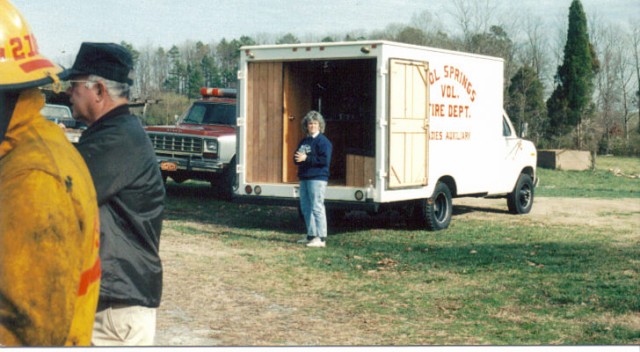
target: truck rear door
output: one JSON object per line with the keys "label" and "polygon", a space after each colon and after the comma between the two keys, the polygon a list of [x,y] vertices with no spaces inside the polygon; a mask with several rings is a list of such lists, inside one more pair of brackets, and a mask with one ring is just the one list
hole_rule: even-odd
{"label": "truck rear door", "polygon": [[429,104],[428,62],[394,59],[390,59],[389,90],[389,134],[388,153],[389,157],[388,188],[401,188],[427,185],[428,166]]}

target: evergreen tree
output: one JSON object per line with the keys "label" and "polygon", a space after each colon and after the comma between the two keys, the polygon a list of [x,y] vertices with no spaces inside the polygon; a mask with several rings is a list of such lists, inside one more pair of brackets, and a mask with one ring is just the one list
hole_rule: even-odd
{"label": "evergreen tree", "polygon": [[570,132],[578,126],[577,146],[580,147],[581,140],[580,125],[588,116],[593,107],[592,96],[594,89],[594,78],[598,68],[598,64],[595,52],[589,40],[586,17],[580,0],[573,0],[569,10],[569,18],[567,40],[564,50],[564,57],[562,65],[558,67],[557,73],[555,77],[556,83],[556,88],[547,102],[549,122],[548,136],[560,136]]}
{"label": "evergreen tree", "polygon": [[507,60],[511,60],[511,57],[514,45],[507,33],[501,26],[491,26],[489,32],[485,33],[478,33],[471,36],[469,43],[469,50],[474,53],[478,53],[486,55],[501,57]]}
{"label": "evergreen tree", "polygon": [[291,33],[287,33],[276,41],[276,44],[298,44],[301,42],[300,41],[296,36]]}
{"label": "evergreen tree", "polygon": [[399,42],[417,45],[427,45],[427,37],[425,33],[420,29],[411,26],[407,26],[398,33],[394,39]]}
{"label": "evergreen tree", "polygon": [[168,56],[166,51],[160,46],[156,51],[153,56],[151,65],[153,73],[154,80],[153,85],[154,89],[160,90],[165,89],[165,81],[168,76],[168,74],[170,67]]}
{"label": "evergreen tree", "polygon": [[132,56],[132,59],[135,66],[139,60],[140,54],[140,52],[135,49],[132,44],[125,41],[121,41],[120,44],[123,47],[129,51]]}
{"label": "evergreen tree", "polygon": [[191,99],[198,98],[200,95],[200,88],[204,86],[204,78],[201,69],[198,65],[194,65],[188,64],[186,67],[186,93],[188,98]]}
{"label": "evergreen tree", "polygon": [[518,70],[511,80],[508,90],[508,103],[506,107],[507,112],[514,123],[519,134],[521,134],[526,124],[528,132],[528,137],[537,143],[544,132],[546,117],[546,112],[544,100],[544,88],[536,72],[532,67],[525,65]]}
{"label": "evergreen tree", "polygon": [[227,87],[235,85],[237,80],[237,73],[240,56],[240,48],[243,46],[255,45],[257,43],[250,37],[246,36],[242,36],[239,40],[235,39],[230,42],[227,41],[223,38],[216,48],[216,54],[220,67],[220,74],[222,85]]}
{"label": "evergreen tree", "polygon": [[184,69],[180,62],[180,52],[177,46],[174,45],[168,52],[167,55],[170,63],[170,67],[167,78],[165,80],[164,84],[164,88],[168,91],[180,94],[181,92],[180,85],[181,87],[181,76]]}
{"label": "evergreen tree", "polygon": [[209,87],[221,87],[221,80],[219,70],[214,58],[211,56],[207,55],[202,58],[200,64],[201,70],[203,74],[204,82],[204,86]]}

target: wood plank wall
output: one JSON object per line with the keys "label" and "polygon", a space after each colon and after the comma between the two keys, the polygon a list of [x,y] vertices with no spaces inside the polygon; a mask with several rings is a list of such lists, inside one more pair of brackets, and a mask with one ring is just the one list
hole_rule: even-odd
{"label": "wood plank wall", "polygon": [[263,62],[259,63],[248,63],[248,95],[250,103],[247,107],[246,125],[247,133],[247,152],[246,177],[248,182],[278,183],[283,179],[282,172],[283,108],[283,66],[281,62]]}

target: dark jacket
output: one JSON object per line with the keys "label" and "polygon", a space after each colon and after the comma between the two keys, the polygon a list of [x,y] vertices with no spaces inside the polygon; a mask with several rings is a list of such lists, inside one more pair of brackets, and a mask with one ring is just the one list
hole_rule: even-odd
{"label": "dark jacket", "polygon": [[100,214],[100,256],[102,263],[102,278],[99,301],[99,309],[114,303],[129,305],[138,305],[155,308],[159,306],[162,292],[162,267],[159,255],[159,244],[164,208],[165,189],[152,144],[137,117],[131,114],[125,104],[109,112],[83,132],[77,147],[87,164],[95,184]]}
{"label": "dark jacket", "polygon": [[294,158],[294,162],[298,167],[298,176],[300,180],[319,180],[328,181],[330,174],[329,169],[332,151],[332,145],[328,138],[324,134],[320,133],[314,138],[310,136],[305,137],[299,144],[296,152],[301,150],[307,153],[307,159],[303,162],[297,163]]}

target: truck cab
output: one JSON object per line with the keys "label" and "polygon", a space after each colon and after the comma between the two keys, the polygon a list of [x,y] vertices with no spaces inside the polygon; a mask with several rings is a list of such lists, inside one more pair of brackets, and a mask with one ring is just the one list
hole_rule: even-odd
{"label": "truck cab", "polygon": [[201,88],[202,97],[191,104],[187,111],[177,120],[175,125],[149,126],[145,128],[153,144],[164,181],[169,177],[178,183],[188,180],[198,180],[210,182],[211,186],[218,191],[223,198],[231,198],[235,181],[236,125],[236,90],[227,88]]}

